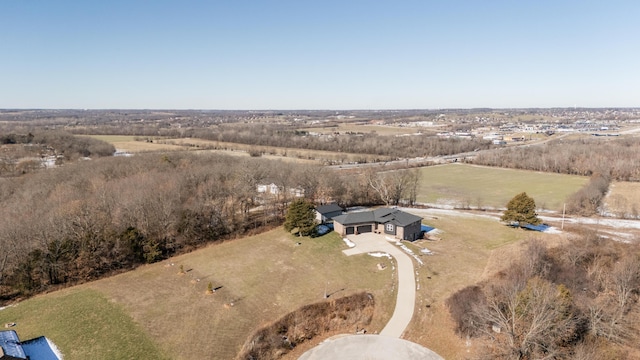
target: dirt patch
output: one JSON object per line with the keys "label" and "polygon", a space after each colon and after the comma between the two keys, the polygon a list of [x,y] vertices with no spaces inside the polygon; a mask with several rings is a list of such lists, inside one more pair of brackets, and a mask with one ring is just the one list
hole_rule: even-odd
{"label": "dirt patch", "polygon": [[279,359],[297,346],[317,337],[328,333],[343,332],[351,333],[363,330],[371,321],[375,303],[373,297],[370,293],[362,292],[353,295],[304,306],[295,311],[288,314],[276,321],[258,330],[247,339],[236,359]]}

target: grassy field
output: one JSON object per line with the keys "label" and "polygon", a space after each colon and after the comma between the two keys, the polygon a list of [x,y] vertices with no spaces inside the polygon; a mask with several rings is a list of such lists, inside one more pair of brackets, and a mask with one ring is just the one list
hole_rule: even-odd
{"label": "grassy field", "polygon": [[14,322],[18,325],[14,328],[22,340],[45,335],[56,344],[66,359],[170,359],[159,348],[144,329],[133,321],[121,305],[115,304],[99,292],[85,287],[60,291],[36,297],[0,311],[0,323]]}
{"label": "grassy field", "polygon": [[[185,359],[189,358],[232,359],[252,331],[303,305],[321,300],[325,292],[336,297],[364,290],[374,293],[376,301],[374,320],[366,329],[371,333],[382,330],[391,315],[395,302],[394,282],[390,260],[363,255],[347,257],[340,252],[347,247],[335,232],[316,239],[293,237],[280,228],[262,234],[215,245],[106,279],[37,297],[0,311],[0,322],[16,322],[20,337],[48,336],[59,346],[66,359],[149,358]],[[467,350],[464,340],[456,336],[444,302],[454,291],[478,281],[506,266],[521,245],[521,240],[533,233],[507,227],[488,215],[463,215],[453,212],[415,209],[411,211],[425,218],[424,222],[441,230],[438,241],[423,240],[407,246],[414,248],[426,247],[435,252],[433,256],[422,256],[425,264],[417,268],[419,286],[415,317],[406,334],[407,339],[425,345],[449,359],[463,358]],[[214,295],[206,295],[206,289],[209,282],[218,290]],[[385,263],[387,269],[379,272],[376,263]],[[315,338],[305,348],[317,343]],[[556,235],[539,235],[546,239]]]}
{"label": "grassy field", "polygon": [[497,208],[504,208],[510,199],[519,193],[524,191],[535,200],[538,208],[553,210],[561,210],[563,204],[567,197],[578,190],[589,181],[587,177],[487,167],[462,164],[449,164],[422,168],[417,201],[427,203],[437,203],[445,205]]}
{"label": "grassy field", "polygon": [[307,128],[306,131],[326,134],[330,134],[336,132],[344,133],[347,132],[376,133],[380,135],[392,135],[413,134],[423,128],[417,127],[404,127],[384,125],[359,124],[349,123],[342,123],[335,127],[327,127]]}
{"label": "grassy field", "polygon": [[605,199],[605,203],[606,211],[620,217],[634,217],[640,215],[640,183],[632,182],[612,182],[608,193]]}
{"label": "grassy field", "polygon": [[105,141],[114,145],[117,150],[132,153],[150,151],[211,151],[236,156],[249,156],[249,150],[255,150],[263,152],[265,158],[278,159],[289,161],[316,163],[342,163],[382,161],[387,160],[384,156],[365,154],[357,154],[327,151],[253,145],[232,143],[190,138],[166,139],[156,139],[152,142],[136,141],[137,136],[105,135],[89,135],[90,137]]}
{"label": "grassy field", "polygon": [[[295,237],[278,229],[262,234],[215,245],[126,273],[84,285],[36,297],[0,311],[0,323],[16,322],[19,335],[24,338],[45,335],[57,344],[67,359],[232,359],[252,331],[304,305],[323,300],[325,289],[332,298],[366,290],[374,295],[376,303],[373,321],[367,328],[372,332],[381,330],[393,312],[395,297],[392,274],[389,270],[379,271],[375,264],[383,262],[391,269],[390,260],[363,255],[348,257],[340,253],[346,246],[336,233],[313,239]],[[205,292],[210,281],[217,291],[210,296]],[[185,273],[179,274],[181,264]]]}
{"label": "grassy field", "polygon": [[556,242],[561,235],[555,235],[529,232],[524,230],[511,228],[503,225],[497,219],[482,215],[469,215],[465,216],[440,214],[429,216],[417,211],[415,213],[424,217],[424,222],[442,231],[439,241],[421,240],[408,246],[425,247],[434,252],[432,256],[423,255],[424,266],[417,266],[417,275],[419,286],[416,303],[416,314],[405,335],[407,339],[421,344],[435,351],[446,359],[465,359],[472,355],[474,343],[467,347],[466,340],[455,335],[454,326],[444,301],[456,291],[466,286],[471,285],[508,266],[511,260],[515,258],[522,247],[524,239],[535,237],[551,243]]}
{"label": "grassy field", "polygon": [[339,152],[316,150],[291,148],[244,144],[214,141],[199,139],[188,138],[186,139],[174,139],[163,141],[166,143],[180,145],[202,149],[218,149],[240,151],[260,151],[269,156],[273,156],[312,160],[316,160],[324,162],[369,162],[378,160],[385,160],[386,158],[378,155],[362,154],[356,154]]}
{"label": "grassy field", "polygon": [[110,143],[119,151],[134,153],[138,152],[155,151],[184,150],[181,146],[166,144],[162,144],[157,142],[135,141],[140,136],[112,135],[87,135],[87,136]]}

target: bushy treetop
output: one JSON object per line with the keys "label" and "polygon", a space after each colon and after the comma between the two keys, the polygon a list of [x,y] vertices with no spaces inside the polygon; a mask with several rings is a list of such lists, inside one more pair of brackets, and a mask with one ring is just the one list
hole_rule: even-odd
{"label": "bushy treetop", "polygon": [[507,205],[507,209],[501,218],[502,221],[509,222],[517,222],[521,225],[526,224],[538,225],[542,221],[537,217],[535,200],[527,195],[526,192],[522,192],[511,199]]}
{"label": "bushy treetop", "polygon": [[315,219],[314,207],[312,203],[304,199],[295,199],[290,205],[285,220],[284,229],[289,232],[297,228],[299,236],[305,236],[314,235],[317,225]]}

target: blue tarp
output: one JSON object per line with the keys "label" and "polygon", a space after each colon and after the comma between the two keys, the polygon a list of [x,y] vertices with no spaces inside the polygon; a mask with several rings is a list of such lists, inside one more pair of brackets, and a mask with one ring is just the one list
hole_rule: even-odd
{"label": "blue tarp", "polygon": [[427,233],[435,229],[434,227],[431,227],[427,225],[422,224],[421,227],[421,231]]}
{"label": "blue tarp", "polygon": [[524,224],[526,225],[521,225],[521,227],[526,229],[536,231],[543,232],[551,227],[549,226],[544,224],[538,225]]}

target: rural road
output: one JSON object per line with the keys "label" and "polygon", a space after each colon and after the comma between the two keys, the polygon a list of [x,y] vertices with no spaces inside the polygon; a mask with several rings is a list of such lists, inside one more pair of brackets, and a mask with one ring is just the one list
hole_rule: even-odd
{"label": "rural road", "polygon": [[348,256],[358,254],[373,252],[385,252],[396,258],[398,279],[397,298],[394,312],[390,320],[380,333],[380,335],[400,338],[413,317],[415,304],[416,292],[415,274],[412,259],[400,249],[385,239],[385,236],[372,233],[365,233],[357,235],[349,235],[348,239],[357,245],[355,247],[342,251]]}

